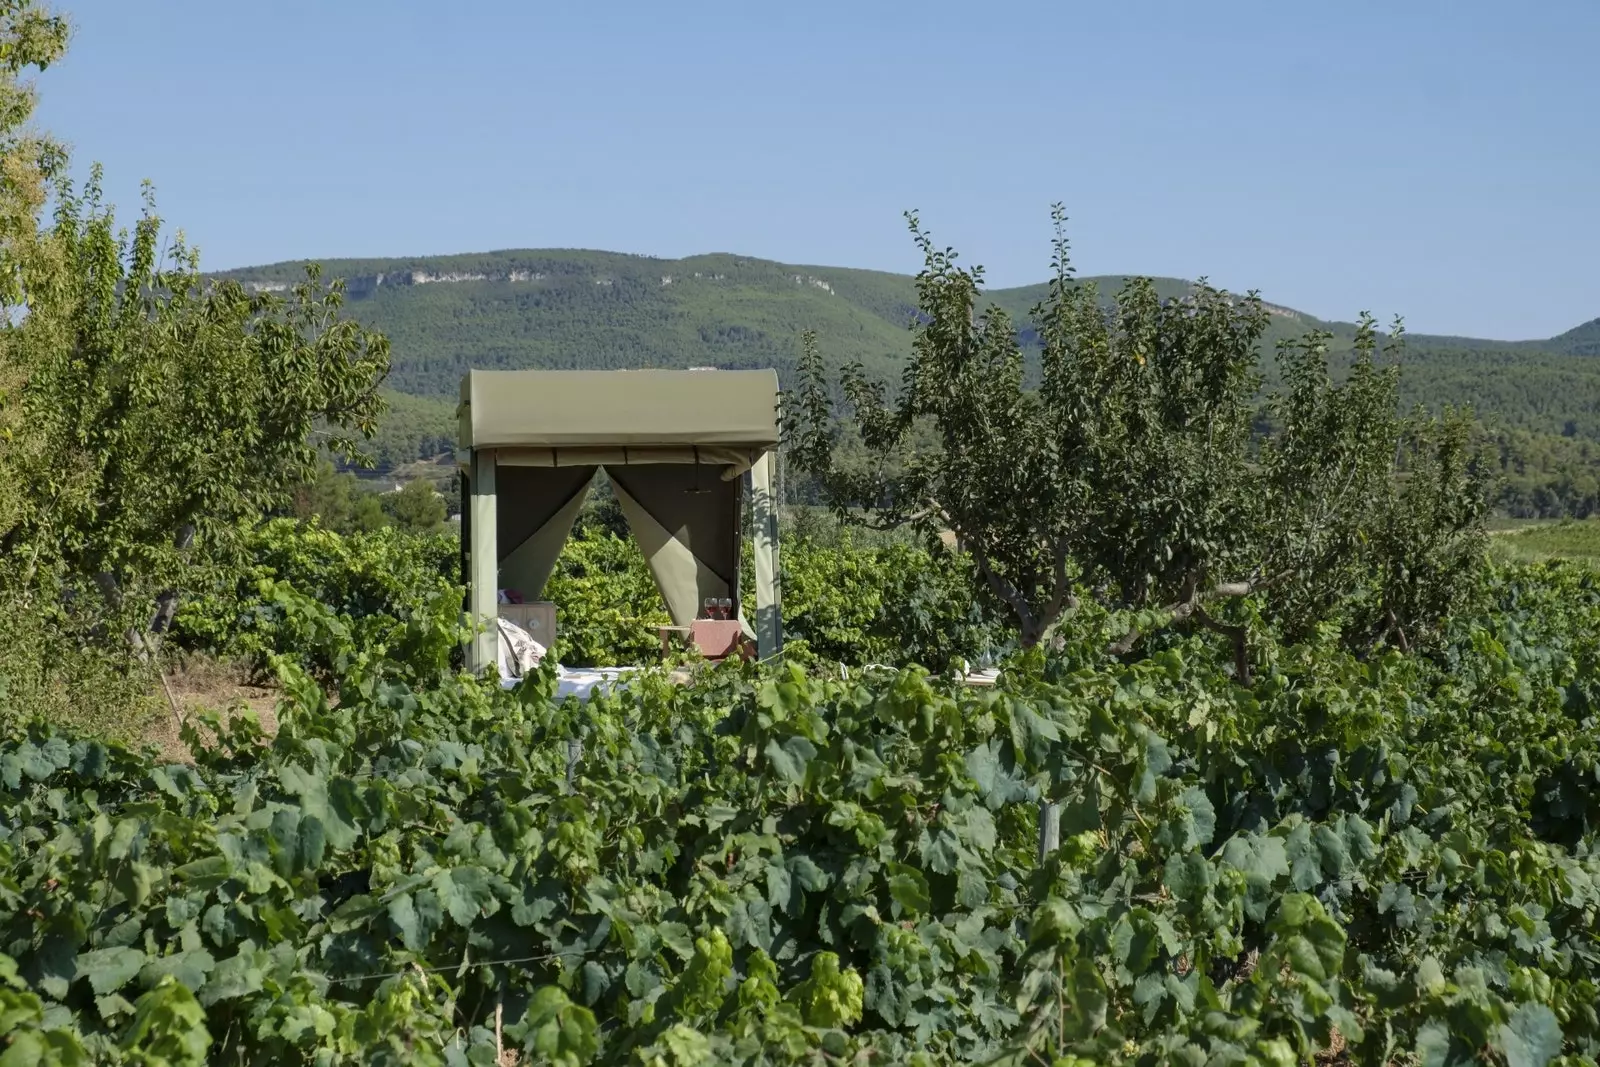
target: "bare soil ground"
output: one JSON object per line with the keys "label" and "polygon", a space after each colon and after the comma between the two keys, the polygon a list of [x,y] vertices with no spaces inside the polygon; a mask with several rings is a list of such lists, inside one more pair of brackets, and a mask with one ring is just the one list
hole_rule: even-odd
{"label": "bare soil ground", "polygon": [[[243,665],[193,656],[166,676],[166,688],[187,721],[193,712],[204,709],[218,713],[225,723],[240,713],[254,713],[269,738],[277,731],[276,706],[279,694],[275,688],[252,681]],[[189,762],[190,753],[180,737],[177,719],[170,713],[155,720],[142,734],[140,740],[155,745],[166,757],[179,762]],[[167,694],[158,686],[154,695],[167,706]]]}

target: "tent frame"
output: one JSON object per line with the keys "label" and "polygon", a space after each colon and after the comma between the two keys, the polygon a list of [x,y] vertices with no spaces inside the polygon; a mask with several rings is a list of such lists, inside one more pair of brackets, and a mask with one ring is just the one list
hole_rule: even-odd
{"label": "tent frame", "polygon": [[[468,669],[480,673],[498,662],[498,593],[502,587],[501,505],[517,467],[622,467],[648,483],[650,466],[663,463],[662,472],[691,465],[694,477],[726,482],[735,479],[748,486],[755,575],[755,635],[759,659],[766,660],[782,651],[778,521],[774,474],[777,386],[773,372],[675,371],[551,371],[471,372],[463,379],[459,462],[465,482],[462,540],[468,611],[475,631],[466,651]],[[584,481],[575,498],[546,522],[562,542],[592,481]],[[637,540],[649,517],[613,478]],[[716,535],[734,539],[733,599],[738,602],[739,508],[734,506],[734,528]],[[674,621],[687,610],[679,588]],[[595,406],[596,415],[586,418],[580,399]],[[614,398],[621,414],[606,411],[603,405]],[[659,571],[655,575],[665,597],[669,592]]]}

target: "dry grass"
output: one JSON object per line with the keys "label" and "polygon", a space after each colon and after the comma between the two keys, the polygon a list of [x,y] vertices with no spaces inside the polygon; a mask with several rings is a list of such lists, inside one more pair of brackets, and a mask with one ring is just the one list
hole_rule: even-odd
{"label": "dry grass", "polygon": [[1337,1028],[1332,1028],[1329,1047],[1317,1054],[1315,1061],[1316,1067],[1333,1067],[1351,1062],[1346,1040]]}

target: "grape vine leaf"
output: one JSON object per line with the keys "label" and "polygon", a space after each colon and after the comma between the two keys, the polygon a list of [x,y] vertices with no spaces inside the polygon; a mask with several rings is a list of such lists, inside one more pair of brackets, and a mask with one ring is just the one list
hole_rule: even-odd
{"label": "grape vine leaf", "polygon": [[1537,1003],[1523,1003],[1516,1010],[1507,1024],[1501,1027],[1498,1036],[1498,1044],[1506,1059],[1507,1067],[1544,1067],[1562,1052],[1563,1034],[1558,1020],[1550,1007]]}
{"label": "grape vine leaf", "polygon": [[793,784],[800,784],[804,781],[806,764],[818,754],[815,746],[805,737],[796,735],[788,738],[780,744],[775,737],[767,744],[764,753],[780,777]]}
{"label": "grape vine leaf", "polygon": [[79,954],[77,965],[77,974],[87,976],[95,993],[102,996],[111,993],[120,988],[141,971],[147,962],[146,954],[136,949],[123,947],[94,950]]}

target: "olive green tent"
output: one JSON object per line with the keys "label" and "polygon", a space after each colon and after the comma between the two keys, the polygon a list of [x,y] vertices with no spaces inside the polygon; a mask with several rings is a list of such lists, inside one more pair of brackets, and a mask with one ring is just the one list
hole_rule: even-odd
{"label": "olive green tent", "polygon": [[[743,620],[738,588],[743,502],[748,477],[755,538],[757,645],[762,659],[775,653],[781,644],[778,601],[776,507],[773,497],[771,450],[778,444],[776,374],[772,371],[473,371],[463,378],[459,411],[460,461],[464,477],[462,541],[471,615],[486,622],[497,617],[499,589],[515,589],[530,601],[540,595],[598,470],[605,468],[632,533],[644,553],[674,624],[686,625],[700,614],[706,598],[730,598]],[[476,670],[496,661],[493,626],[474,642],[470,662]]]}

